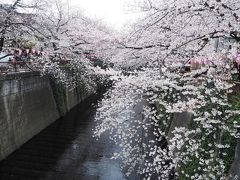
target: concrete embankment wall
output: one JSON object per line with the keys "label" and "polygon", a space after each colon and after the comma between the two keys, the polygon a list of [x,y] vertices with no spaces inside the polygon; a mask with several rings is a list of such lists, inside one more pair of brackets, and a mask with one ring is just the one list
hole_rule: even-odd
{"label": "concrete embankment wall", "polygon": [[54,90],[51,80],[46,76],[42,77],[37,73],[17,73],[19,74],[4,75],[0,75],[0,161],[17,149],[23,144],[59,118],[87,97],[95,91],[79,95],[79,91],[75,89],[69,90],[65,90],[64,97],[56,97],[60,95],[55,93],[58,87],[56,85]]}

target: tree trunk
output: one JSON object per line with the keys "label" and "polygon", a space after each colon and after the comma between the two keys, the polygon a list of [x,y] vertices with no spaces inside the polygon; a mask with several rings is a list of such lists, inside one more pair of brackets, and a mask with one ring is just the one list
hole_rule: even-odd
{"label": "tree trunk", "polygon": [[0,40],[0,53],[3,49],[4,43],[4,39],[6,38],[2,37]]}

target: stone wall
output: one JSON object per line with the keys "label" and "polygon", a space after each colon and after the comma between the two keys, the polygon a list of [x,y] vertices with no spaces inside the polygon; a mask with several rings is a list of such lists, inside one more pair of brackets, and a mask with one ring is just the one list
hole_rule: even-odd
{"label": "stone wall", "polygon": [[[56,103],[56,98],[54,95],[52,86],[48,77],[42,77],[37,73],[30,72],[28,73],[21,73],[4,75],[0,75],[0,160],[4,158],[17,149],[23,144],[37,134],[56,120],[62,115],[57,107],[60,105]],[[70,89],[66,91],[65,99],[66,98],[64,114],[74,107],[93,92],[86,94],[85,97],[80,98],[76,90],[77,89]]]}

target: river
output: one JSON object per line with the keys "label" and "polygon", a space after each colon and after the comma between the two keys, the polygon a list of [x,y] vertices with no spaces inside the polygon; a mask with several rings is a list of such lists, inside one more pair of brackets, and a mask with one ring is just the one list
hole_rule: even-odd
{"label": "river", "polygon": [[[58,120],[33,138],[4,160],[0,162],[0,179],[3,180],[125,180],[127,179],[120,167],[121,161],[119,160],[111,160],[112,154],[117,150],[119,150],[117,145],[113,144],[109,139],[107,134],[102,136],[98,141],[92,137],[95,124],[94,117],[95,119],[97,100],[94,98],[84,102],[69,112],[65,117]],[[135,180],[140,179],[136,176],[130,176]]]}

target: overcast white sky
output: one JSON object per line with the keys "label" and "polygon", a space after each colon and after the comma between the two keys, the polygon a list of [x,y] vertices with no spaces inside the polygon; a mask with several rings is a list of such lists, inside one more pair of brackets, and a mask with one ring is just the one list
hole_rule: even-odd
{"label": "overcast white sky", "polygon": [[70,4],[74,6],[78,6],[82,8],[85,12],[87,16],[88,15],[104,20],[103,21],[116,29],[119,29],[124,26],[124,24],[134,20],[137,16],[137,14],[131,13],[129,13],[126,9],[127,4],[126,3],[130,1],[128,0],[80,0],[70,0]]}
{"label": "overcast white sky", "polygon": [[[74,6],[75,8],[80,7],[83,11],[84,9],[84,14],[91,17],[96,17],[109,25],[114,27],[114,28],[119,30],[123,27],[125,23],[130,23],[130,22],[135,20],[140,14],[134,13],[130,13],[127,9],[128,4],[134,1],[135,0],[59,0],[65,2],[69,2],[70,6]],[[16,0],[0,0],[1,3],[11,3]],[[30,0],[22,0],[22,2],[32,1]]]}

